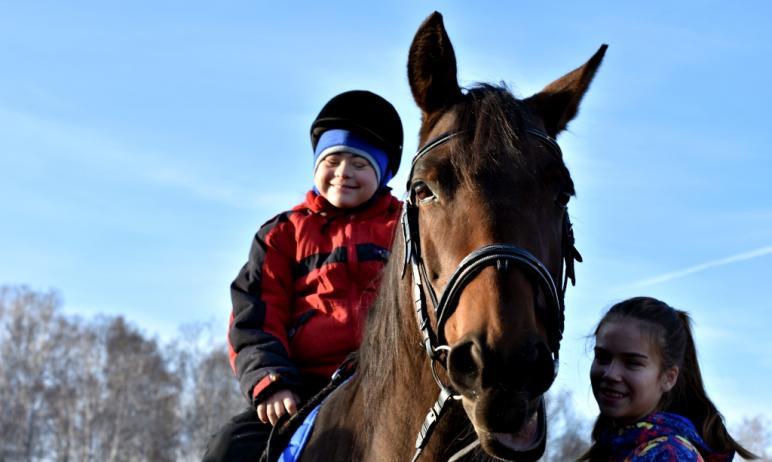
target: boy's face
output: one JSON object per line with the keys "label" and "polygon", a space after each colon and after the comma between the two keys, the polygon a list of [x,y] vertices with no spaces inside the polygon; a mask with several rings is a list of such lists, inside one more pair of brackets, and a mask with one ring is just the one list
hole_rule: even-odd
{"label": "boy's face", "polygon": [[371,198],[377,190],[378,186],[377,176],[373,167],[366,159],[347,152],[338,152],[326,156],[319,164],[314,174],[314,184],[321,195],[337,208],[351,208],[359,206]]}

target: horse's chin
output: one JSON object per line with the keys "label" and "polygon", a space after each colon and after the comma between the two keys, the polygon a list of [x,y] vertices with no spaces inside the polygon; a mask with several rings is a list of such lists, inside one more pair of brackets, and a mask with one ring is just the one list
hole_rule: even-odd
{"label": "horse's chin", "polygon": [[490,456],[507,461],[529,462],[538,460],[544,453],[546,442],[546,416],[544,400],[540,397],[532,412],[523,422],[516,424],[516,428],[508,429],[486,429],[476,423],[474,418],[472,422],[479,439],[481,448]]}
{"label": "horse's chin", "polygon": [[479,431],[478,436],[483,450],[497,458],[510,461],[536,461],[543,455],[546,443],[546,419],[543,405],[540,405],[520,428],[513,432],[493,432]]}

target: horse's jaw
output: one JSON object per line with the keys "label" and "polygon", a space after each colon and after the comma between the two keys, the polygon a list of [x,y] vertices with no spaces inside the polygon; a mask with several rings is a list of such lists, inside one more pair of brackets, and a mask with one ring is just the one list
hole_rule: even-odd
{"label": "horse's jaw", "polygon": [[546,413],[543,397],[539,396],[528,408],[529,412],[524,417],[508,423],[504,429],[499,422],[494,429],[487,424],[486,412],[495,412],[493,405],[485,406],[487,409],[479,409],[480,403],[476,400],[462,398],[463,407],[472,424],[479,439],[481,448],[489,455],[502,460],[524,462],[536,461],[543,455],[546,444],[546,434],[547,430]]}

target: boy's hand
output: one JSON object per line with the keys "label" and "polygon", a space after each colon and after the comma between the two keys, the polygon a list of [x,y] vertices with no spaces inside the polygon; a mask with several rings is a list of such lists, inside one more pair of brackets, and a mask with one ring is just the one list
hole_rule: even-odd
{"label": "boy's hand", "polygon": [[293,414],[297,413],[297,406],[299,401],[299,397],[291,391],[286,389],[282,389],[272,394],[264,401],[257,405],[257,414],[260,421],[264,423],[270,422],[272,426],[276,424],[280,417],[286,413]]}

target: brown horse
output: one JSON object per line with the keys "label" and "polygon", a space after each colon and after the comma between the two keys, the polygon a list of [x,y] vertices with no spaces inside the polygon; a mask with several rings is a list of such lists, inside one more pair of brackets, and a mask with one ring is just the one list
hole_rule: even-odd
{"label": "brown horse", "polygon": [[439,13],[434,13],[419,28],[409,51],[408,74],[413,96],[423,112],[420,142],[423,147],[413,161],[401,233],[397,234],[378,300],[371,310],[358,359],[358,369],[351,379],[332,392],[321,407],[301,460],[347,461],[472,460],[536,460],[543,454],[546,430],[543,396],[554,380],[563,321],[563,296],[567,278],[573,279],[573,262],[576,257],[566,206],[575,189],[554,138],[573,117],[604,55],[605,44],[587,63],[547,86],[542,92],[521,101],[506,89],[488,84],[462,91],[457,82],[455,55]]}

